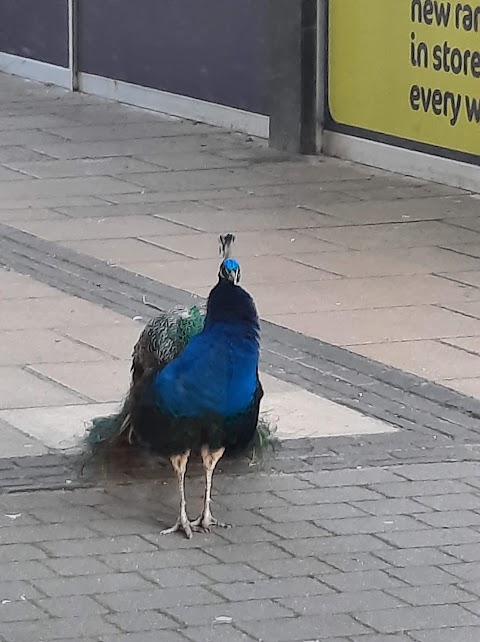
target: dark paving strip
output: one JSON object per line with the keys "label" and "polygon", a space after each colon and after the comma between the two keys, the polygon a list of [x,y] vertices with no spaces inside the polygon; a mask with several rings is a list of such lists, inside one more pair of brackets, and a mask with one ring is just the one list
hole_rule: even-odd
{"label": "dark paving strip", "polygon": [[[395,434],[293,441],[280,458],[282,469],[296,469],[301,461],[304,467],[311,468],[311,458],[321,457],[323,467],[353,465],[361,462],[392,463],[402,458],[420,459],[439,456],[429,454],[434,450],[478,443],[480,428],[480,401],[466,396],[436,384],[321,341],[263,321],[262,367],[265,371],[285,381],[296,384],[313,393],[357,410],[366,415],[380,419],[402,429]],[[129,317],[141,316],[146,319],[152,317],[152,309],[142,303],[142,295],[164,309],[179,304],[192,304],[194,298],[188,293],[76,252],[0,223],[0,265],[24,274],[64,292],[100,305]],[[468,448],[458,455],[462,460],[473,455],[473,450]],[[447,452],[442,457],[451,457]]]}
{"label": "dark paving strip", "polygon": [[[399,440],[399,434],[373,435],[367,439],[339,437],[290,440],[273,456],[267,456],[264,461],[255,466],[250,465],[248,460],[222,460],[217,469],[219,474],[234,475],[254,475],[258,473],[276,473],[291,474],[374,467],[403,466],[407,464],[438,464],[450,462],[480,462],[480,446],[468,444],[453,444],[445,439],[431,440],[423,444]],[[81,468],[85,460],[82,456],[56,453],[30,457],[0,458],[0,494],[23,493],[44,490],[72,490],[97,486],[107,482],[124,484],[137,480],[166,480],[172,478],[172,470],[167,461],[159,464],[158,460],[134,451],[112,464],[89,465],[85,471]],[[188,477],[204,476],[200,464],[192,462],[189,466]]]}

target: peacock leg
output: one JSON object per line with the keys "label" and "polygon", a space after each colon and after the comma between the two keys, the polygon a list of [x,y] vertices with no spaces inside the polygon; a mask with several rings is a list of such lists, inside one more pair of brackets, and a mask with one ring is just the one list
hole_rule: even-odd
{"label": "peacock leg", "polygon": [[170,460],[177,475],[180,498],[180,511],[176,523],[170,528],[161,531],[162,535],[170,534],[179,530],[183,530],[188,539],[192,538],[192,528],[186,512],[185,481],[185,474],[190,451],[187,451],[180,455],[172,456]]}
{"label": "peacock leg", "polygon": [[203,446],[201,450],[201,454],[206,477],[204,505],[201,515],[196,520],[191,523],[191,526],[194,531],[209,532],[212,526],[228,528],[228,525],[221,523],[211,515],[211,494],[213,473],[218,462],[224,453],[225,448],[221,448],[212,452],[207,446]]}

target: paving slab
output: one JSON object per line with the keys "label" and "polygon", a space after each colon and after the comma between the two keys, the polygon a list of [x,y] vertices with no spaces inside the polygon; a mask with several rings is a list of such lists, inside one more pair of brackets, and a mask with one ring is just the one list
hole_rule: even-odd
{"label": "paving slab", "polygon": [[[345,277],[358,278],[375,276],[416,275],[438,273],[445,277],[469,283],[467,279],[476,275],[478,268],[478,263],[477,259],[469,255],[438,247],[390,248],[388,251],[384,249],[374,250],[341,250],[335,245],[325,246],[323,253],[321,247],[295,258],[307,264]],[[303,244],[305,235],[299,234],[295,239],[295,246],[291,248],[296,251],[296,243]],[[449,270],[465,270],[458,273]]]}
{"label": "paving slab", "polygon": [[63,206],[68,204],[72,206],[90,206],[101,205],[106,202],[99,197],[87,196],[71,196],[58,194],[54,196],[51,195],[37,198],[31,197],[10,198],[5,200],[0,203],[0,210],[21,210],[43,208],[53,208]]}
{"label": "paving slab", "polygon": [[[291,281],[285,277],[290,273],[295,274],[296,269],[302,278],[298,279],[304,288],[311,288],[311,298],[315,299],[316,310],[335,310],[376,309],[385,307],[439,304],[445,304],[449,307],[462,307],[466,305],[476,309],[480,295],[480,290],[431,275],[417,275],[415,288],[411,288],[411,277],[407,276],[376,277],[360,278],[348,280],[342,279],[333,283],[326,280],[315,279],[315,270],[299,272],[298,263],[291,266],[282,272],[279,268],[270,278],[270,282],[276,281],[279,283]],[[247,271],[247,276],[252,284],[261,282],[252,278]],[[278,309],[282,308],[282,302],[278,296]],[[280,263],[280,258],[271,263]],[[285,297],[288,301],[290,292]],[[246,268],[250,267],[246,260]]]}
{"label": "paving slab", "polygon": [[358,435],[393,432],[394,428],[380,421],[360,415],[355,411],[321,398],[298,387],[274,380],[272,387],[275,392],[270,392],[268,380],[265,386],[267,393],[262,406],[266,417],[278,426],[278,437],[284,439],[306,437],[316,437],[338,435]]}
{"label": "paving slab", "polygon": [[474,239],[470,243],[468,242],[461,244],[450,243],[449,248],[457,252],[476,258],[480,258],[480,248]]}
{"label": "paving slab", "polygon": [[[161,200],[153,198],[155,195],[145,193],[142,200],[132,198],[139,195],[132,194],[124,195],[130,197],[133,202],[117,202],[120,198],[115,196],[115,201],[109,197],[109,202],[98,201],[94,207],[82,206],[75,206],[70,207],[67,205],[58,206],[55,210],[71,218],[90,218],[95,217],[99,219],[111,216],[159,215],[172,213],[191,212],[210,212],[219,211],[216,207],[196,201],[173,200],[173,203],[165,199]],[[190,234],[196,233],[191,230]]]}
{"label": "paving slab", "polygon": [[[413,190],[410,194],[411,198],[403,196],[393,188],[386,187],[381,193],[375,189],[365,189],[366,186],[360,186],[360,189],[354,189],[350,184],[344,187],[350,195],[364,199],[368,198],[368,202],[363,202],[332,204],[323,207],[322,211],[344,221],[349,221],[357,225],[364,225],[409,222],[407,223],[444,219],[457,225],[461,225],[461,221],[468,214],[474,215],[478,210],[478,200],[469,195],[465,195],[461,190],[430,184],[430,190],[439,194],[417,194],[418,190],[426,188],[422,187],[406,188]],[[458,194],[450,197],[448,192]],[[388,208],[384,205],[389,202]],[[441,195],[442,191],[447,193]]]}
{"label": "paving slab", "polygon": [[65,331],[66,336],[109,354],[120,359],[125,360],[130,359],[132,355],[133,347],[138,339],[143,328],[142,322],[125,319],[122,322],[109,327],[107,332],[105,325],[96,324],[92,324],[88,326],[78,326],[69,328]]}
{"label": "paving slab", "polygon": [[27,144],[32,145],[38,145],[40,146],[52,144],[53,145],[61,143],[62,139],[54,134],[39,130],[29,130],[18,132],[13,130],[2,132],[2,138],[0,142],[0,146],[23,145]]}
{"label": "paving slab", "polygon": [[158,153],[140,154],[136,155],[147,163],[154,164],[168,170],[215,169],[229,167],[241,167],[249,165],[247,160],[229,160],[207,152],[192,153],[188,155],[180,153],[171,152],[167,154],[159,152]]}
{"label": "paving slab", "polygon": [[[462,190],[447,186],[443,186],[443,190],[428,184],[422,185],[400,186],[390,185],[376,189],[356,189],[356,185],[353,189],[347,189],[345,193],[365,202],[374,203],[377,201],[383,202],[393,199],[418,199],[439,196],[447,196],[455,194],[462,194]],[[373,217],[368,221],[372,223],[398,220],[394,218],[392,220],[388,215],[377,218]],[[420,213],[420,215],[413,214],[405,220],[424,220],[430,218],[427,214]]]}
{"label": "paving slab", "polygon": [[0,319],[0,330],[57,329],[69,330],[78,326],[82,326],[121,323],[124,319],[110,310],[103,309],[77,297],[68,297],[59,292],[56,296],[18,300],[8,300],[2,303],[2,315]]}
{"label": "paving slab", "polygon": [[120,179],[125,179],[150,190],[158,189],[173,190],[189,189],[194,190],[209,190],[218,187],[226,188],[247,187],[251,185],[269,185],[284,182],[283,179],[242,168],[192,170],[169,172],[159,172],[155,176],[148,173],[140,174],[119,175]]}
{"label": "paving slab", "polygon": [[48,453],[48,448],[39,441],[15,428],[1,419],[0,422],[0,431],[2,440],[2,444],[0,453],[0,457],[5,458],[11,458],[21,456],[26,456],[30,457],[43,455]]}
{"label": "paving slab", "polygon": [[119,124],[105,123],[90,125],[77,124],[73,127],[55,129],[56,134],[67,140],[86,142],[92,141],[134,139],[168,136],[188,135],[192,133],[199,134],[216,132],[216,127],[207,124],[169,120],[165,118],[150,122],[126,123]]}
{"label": "paving slab", "polygon": [[129,193],[140,192],[141,188],[132,183],[106,176],[100,177],[96,176],[73,178],[53,178],[46,182],[35,179],[16,181],[5,181],[1,187],[6,199],[14,200],[15,199],[30,198],[34,199],[47,197],[53,192],[67,196],[76,196],[94,194],[102,194],[106,195],[120,193]]}
{"label": "paving slab", "polygon": [[453,379],[458,377],[473,378],[477,376],[480,371],[480,357],[440,342],[420,341],[402,341],[390,343],[364,345],[356,347],[356,351],[378,361],[387,362],[402,370],[406,370],[435,381]]}
{"label": "paving slab", "polygon": [[124,396],[130,384],[130,372],[131,360],[119,361],[114,361],[110,359],[96,362],[70,363],[51,363],[47,362],[28,367],[30,371],[35,372],[97,402],[116,402]]}
{"label": "paving slab", "polygon": [[[30,329],[20,330],[0,330],[0,364],[5,365],[26,365],[44,363],[60,363],[64,362],[76,364],[83,361],[91,363],[105,359],[106,355],[100,351],[64,336],[59,332],[41,329]],[[114,367],[115,363],[110,364]]]}
{"label": "paving slab", "polygon": [[27,174],[4,167],[0,167],[0,182],[7,181],[27,180],[29,178]]}
{"label": "paving slab", "polygon": [[38,378],[32,373],[18,367],[0,366],[0,407],[2,411],[9,408],[28,408],[32,406],[53,406],[61,404],[74,404],[83,403],[86,398],[50,381]]}
{"label": "paving slab", "polygon": [[480,324],[478,320],[452,311],[428,305],[423,306],[387,307],[379,309],[342,311],[332,311],[291,314],[270,314],[265,317],[274,322],[310,336],[316,337],[337,345],[352,346],[370,343],[383,343],[393,341],[405,341],[423,339],[447,338],[461,336],[480,336]]}
{"label": "paving slab", "polygon": [[7,166],[13,170],[17,170],[17,174],[24,177],[47,178],[64,178],[82,176],[109,176],[116,173],[159,171],[157,166],[135,159],[123,158],[101,159],[85,159],[56,161],[52,160],[47,163],[39,161],[22,162],[10,161]]}
{"label": "paving slab", "polygon": [[254,210],[258,209],[281,208],[286,206],[303,208],[320,213],[323,206],[333,203],[348,203],[358,201],[355,197],[330,188],[331,183],[325,183],[326,187],[319,187],[316,183],[292,187],[288,182],[275,185],[263,185],[257,188],[239,188],[240,194],[231,193],[230,197],[224,189],[224,195],[215,194],[211,189],[208,195],[204,191],[198,192],[197,198],[201,198],[210,205],[216,205],[226,211],[236,209]]}
{"label": "paving slab", "polygon": [[394,248],[399,247],[417,247],[429,245],[434,245],[448,248],[450,244],[473,243],[478,244],[480,240],[480,234],[458,227],[450,226],[440,221],[411,222],[407,225],[397,223],[393,224],[384,223],[373,226],[369,225],[361,226],[346,226],[329,229],[324,228],[310,230],[306,233],[322,240],[337,243],[351,249],[363,250],[368,249],[379,249],[388,246]]}
{"label": "paving slab", "polygon": [[467,284],[472,285],[476,287],[480,287],[480,272],[477,270],[470,271],[445,272],[442,276],[445,278],[449,278],[456,281]]}
{"label": "paving slab", "polygon": [[[478,210],[472,208],[472,212],[463,211],[461,217],[451,218],[447,218],[446,221],[451,224],[458,227],[472,230],[480,233],[480,227],[478,219]],[[478,199],[472,199],[474,203],[478,205]]]}
{"label": "paving slab", "polygon": [[[218,259],[185,259],[180,261],[152,262],[130,262],[123,260],[118,263],[130,271],[141,274],[162,282],[167,279],[172,286],[200,295],[204,294],[202,288],[211,289],[212,274],[218,273]],[[255,294],[253,284],[291,283],[295,287],[298,282],[315,281],[326,279],[337,279],[336,275],[290,261],[283,257],[250,257],[242,262],[242,282]]]}
{"label": "paving slab", "polygon": [[9,146],[7,145],[0,148],[0,158],[3,163],[18,162],[33,162],[37,160],[46,160],[53,158],[44,154],[36,152],[22,146],[14,145]]}
{"label": "paving slab", "polygon": [[459,302],[451,301],[444,305],[445,308],[453,311],[461,313],[468,317],[480,319],[480,301]]}
{"label": "paving slab", "polygon": [[[329,227],[335,225],[334,219],[324,214],[314,212],[305,208],[285,206],[266,210],[261,209],[255,210],[240,210],[240,203],[225,212],[218,211],[214,212],[207,212],[170,214],[169,220],[194,229],[201,231],[219,234],[224,229],[234,229],[239,232],[257,230],[267,236],[269,230],[290,229],[294,228],[303,229]],[[167,214],[163,214],[162,218],[167,218]]]}
{"label": "paving slab", "polygon": [[[206,136],[184,136],[163,138],[159,137],[150,137],[146,139],[139,139],[85,142],[60,141],[56,138],[48,137],[30,138],[30,147],[35,151],[57,159],[68,160],[87,158],[102,158],[120,156],[128,156],[147,153],[158,153],[158,149],[192,152],[202,151],[206,143]],[[218,135],[209,136],[209,149],[223,149],[236,148],[239,144],[237,139],[228,134]]]}
{"label": "paving slab", "polygon": [[55,241],[66,240],[91,240],[117,238],[122,239],[129,238],[135,235],[143,235],[147,233],[157,234],[180,234],[184,231],[191,233],[195,230],[185,228],[170,221],[144,216],[133,216],[129,217],[87,218],[80,220],[64,220],[56,222],[40,222],[36,221],[30,222],[20,221],[15,227],[49,240]]}
{"label": "paving slab", "polygon": [[[317,252],[326,251],[338,252],[339,247],[328,243],[322,243],[303,234],[293,234],[288,230],[271,230],[266,234],[260,235],[256,232],[243,231],[236,235],[238,239],[237,258],[277,256],[295,259],[308,264],[308,257],[317,256]],[[218,234],[212,233],[205,234],[158,236],[149,235],[144,241],[194,259],[212,259],[212,250],[218,242]]]}
{"label": "paving slab", "polygon": [[11,223],[15,224],[15,223],[23,220],[34,221],[46,221],[61,220],[65,217],[55,211],[39,208],[36,209],[32,207],[29,209],[18,209],[12,208],[11,210],[5,209],[0,209],[0,222]]}
{"label": "paving slab", "polygon": [[480,396],[480,381],[478,377],[469,378],[449,379],[440,380],[443,385],[447,387],[458,391],[466,395],[477,398]]}
{"label": "paving slab", "polygon": [[41,297],[51,297],[59,294],[55,289],[26,276],[3,269],[0,272],[0,281],[1,295],[3,300],[12,299],[27,299]]}
{"label": "paving slab", "polygon": [[315,158],[309,160],[301,166],[294,160],[281,163],[263,163],[255,169],[261,174],[283,179],[287,182],[302,183],[307,183],[320,181],[325,182],[341,180],[342,181],[357,180],[380,174],[378,170],[357,164],[351,163],[345,163],[333,158]]}
{"label": "paving slab", "polygon": [[[109,414],[116,411],[119,403],[101,404],[84,403],[80,405],[72,403],[70,406],[58,405],[47,408],[36,407],[31,404],[29,408],[0,411],[0,418],[27,435],[33,437],[50,449],[56,449],[69,450],[77,447],[91,419],[96,416]],[[21,452],[17,452],[15,456],[21,456]]]}
{"label": "paving slab", "polygon": [[[163,263],[167,261],[178,261],[181,256],[177,253],[168,250],[136,238],[126,238],[124,239],[111,239],[68,241],[63,243],[64,246],[72,249],[78,252],[92,256],[111,263],[121,265],[125,263],[147,262]],[[160,236],[155,238],[161,239],[165,237]]]}

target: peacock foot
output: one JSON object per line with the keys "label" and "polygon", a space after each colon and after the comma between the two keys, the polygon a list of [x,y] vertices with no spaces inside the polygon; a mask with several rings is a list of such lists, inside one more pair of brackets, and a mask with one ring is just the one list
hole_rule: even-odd
{"label": "peacock foot", "polygon": [[162,530],[160,534],[162,535],[166,535],[182,530],[185,534],[188,539],[191,539],[193,536],[193,529],[194,531],[193,524],[185,517],[179,517],[176,522],[172,527]]}
{"label": "peacock foot", "polygon": [[211,531],[211,527],[230,528],[232,525],[220,522],[210,514],[201,514],[197,519],[191,522],[191,527],[194,532],[199,532],[208,533]]}

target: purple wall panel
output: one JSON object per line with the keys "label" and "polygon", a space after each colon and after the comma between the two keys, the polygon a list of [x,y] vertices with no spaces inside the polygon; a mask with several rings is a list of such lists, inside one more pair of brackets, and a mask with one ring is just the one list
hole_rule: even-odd
{"label": "purple wall panel", "polygon": [[267,0],[79,0],[79,70],[85,72],[259,113],[267,114]]}
{"label": "purple wall panel", "polygon": [[68,0],[0,0],[0,51],[53,64],[63,67],[68,67]]}

